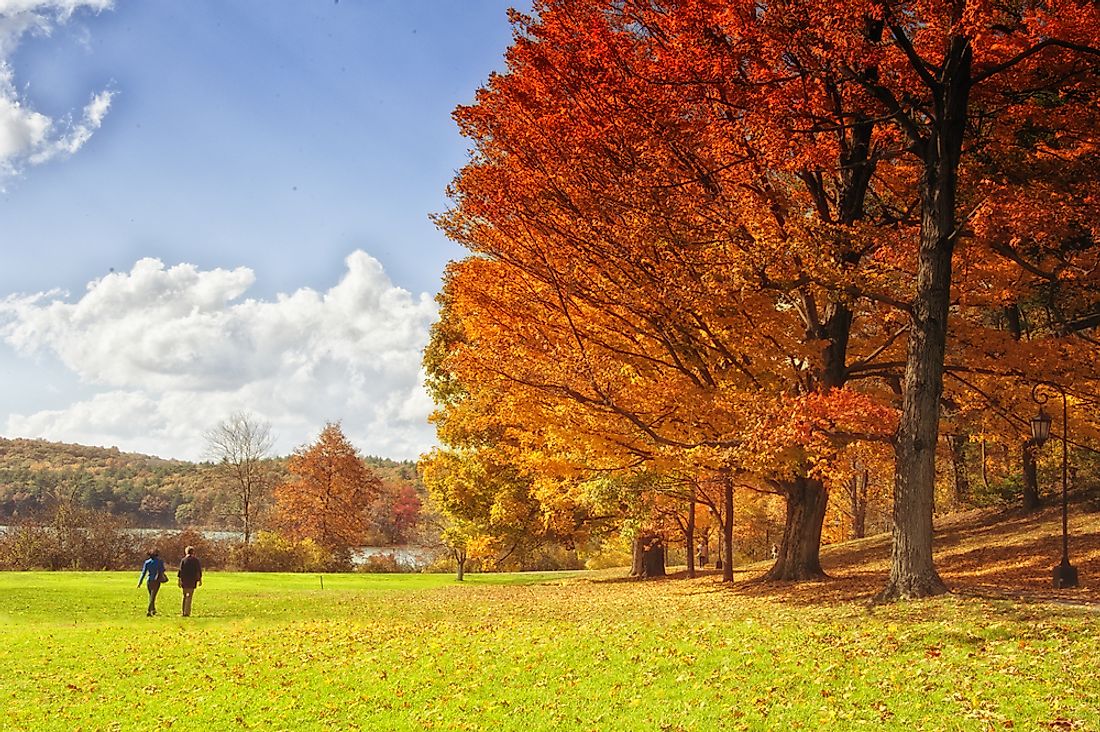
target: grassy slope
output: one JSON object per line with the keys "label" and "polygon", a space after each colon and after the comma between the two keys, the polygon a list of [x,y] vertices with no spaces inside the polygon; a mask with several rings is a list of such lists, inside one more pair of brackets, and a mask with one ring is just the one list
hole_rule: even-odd
{"label": "grassy slope", "polygon": [[[621,582],[604,573],[474,576],[462,586],[443,576],[326,576],[323,592],[316,576],[210,574],[189,621],[173,616],[179,589],[165,588],[159,618],[144,618],[144,591],[133,588],[137,573],[0,573],[0,730],[185,729],[543,730],[892,729],[916,730],[1061,729],[1100,730],[1100,616],[1093,605],[1071,606],[1034,599],[992,599],[987,575],[974,585],[984,591],[870,609],[860,599],[876,583],[883,549],[876,539],[829,550],[827,560],[838,580],[776,590],[745,581],[726,589],[711,576],[691,581]],[[958,531],[958,561],[943,558],[948,569],[1009,540],[988,518]],[[1100,580],[1100,567],[1080,563],[1085,582]],[[869,562],[870,572],[848,562]]]}

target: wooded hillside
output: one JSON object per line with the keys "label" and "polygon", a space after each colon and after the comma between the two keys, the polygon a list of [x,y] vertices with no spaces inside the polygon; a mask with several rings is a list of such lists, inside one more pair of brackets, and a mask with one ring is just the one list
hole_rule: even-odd
{"label": "wooded hillside", "polygon": [[[211,464],[165,459],[147,455],[123,452],[115,447],[105,448],[27,439],[0,439],[0,524],[15,523],[47,510],[59,500],[70,500],[85,508],[108,512],[132,526],[172,528],[190,526],[231,529],[236,528],[229,507],[232,497],[216,476]],[[394,488],[380,496],[392,503],[394,495],[406,487],[420,493],[414,464],[370,456],[362,459],[385,485]],[[380,541],[393,544],[400,532],[388,530],[385,517],[375,516],[372,523]],[[273,478],[277,481],[285,474],[285,458],[276,458],[269,461]],[[386,506],[379,506],[379,512],[390,514]]]}

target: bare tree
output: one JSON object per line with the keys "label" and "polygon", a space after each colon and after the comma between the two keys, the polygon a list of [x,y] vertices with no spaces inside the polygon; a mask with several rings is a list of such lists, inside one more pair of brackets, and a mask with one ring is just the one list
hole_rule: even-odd
{"label": "bare tree", "polygon": [[214,462],[226,481],[233,487],[236,499],[235,513],[241,523],[245,545],[249,543],[259,501],[268,487],[268,469],[264,464],[273,446],[270,423],[261,421],[249,412],[238,411],[204,434],[207,447],[205,455]]}

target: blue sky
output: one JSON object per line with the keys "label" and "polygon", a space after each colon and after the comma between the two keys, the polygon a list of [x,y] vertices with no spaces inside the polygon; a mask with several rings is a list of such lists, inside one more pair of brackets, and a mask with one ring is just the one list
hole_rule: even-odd
{"label": "blue sky", "polygon": [[[273,422],[282,452],[313,437],[327,420],[339,419],[364,452],[409,458],[432,444],[417,364],[444,264],[463,253],[436,231],[427,216],[446,207],[445,188],[467,154],[449,114],[502,65],[511,32],[505,12],[516,0],[0,0],[0,51],[7,79],[7,117],[0,108],[0,330],[0,434],[100,444],[176,457],[198,457],[202,430],[235,409],[248,409]],[[16,133],[48,125],[47,132],[32,144]]]}

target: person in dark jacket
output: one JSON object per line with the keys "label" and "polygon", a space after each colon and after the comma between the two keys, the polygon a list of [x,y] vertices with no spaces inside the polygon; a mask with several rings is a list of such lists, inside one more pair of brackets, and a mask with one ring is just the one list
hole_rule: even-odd
{"label": "person in dark jacket", "polygon": [[149,595],[149,600],[146,617],[156,615],[155,601],[161,585],[167,579],[164,562],[159,557],[157,551],[154,550],[148,553],[148,559],[144,562],[141,576],[138,583],[138,588],[147,577],[147,587]]}
{"label": "person in dark jacket", "polygon": [[194,547],[188,546],[185,550],[185,556],[180,565],[178,576],[178,582],[183,591],[182,612],[183,617],[189,617],[191,613],[192,599],[196,588],[202,584],[202,568],[199,559],[194,556]]}

